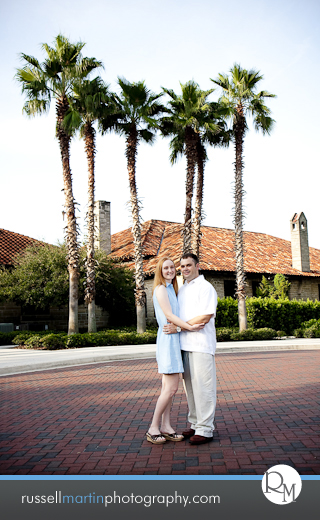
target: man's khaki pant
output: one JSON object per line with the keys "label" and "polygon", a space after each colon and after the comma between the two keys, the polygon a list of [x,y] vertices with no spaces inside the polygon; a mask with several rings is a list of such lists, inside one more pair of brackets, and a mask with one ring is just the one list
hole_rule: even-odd
{"label": "man's khaki pant", "polygon": [[182,351],[182,356],[184,368],[183,381],[189,408],[188,420],[191,424],[191,428],[195,430],[195,434],[207,437],[212,437],[214,428],[213,424],[216,405],[216,377],[215,356],[210,354],[196,352]]}

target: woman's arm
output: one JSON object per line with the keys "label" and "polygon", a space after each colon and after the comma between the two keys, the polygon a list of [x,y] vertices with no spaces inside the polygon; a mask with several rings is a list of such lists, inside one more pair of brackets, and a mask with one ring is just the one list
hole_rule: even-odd
{"label": "woman's arm", "polygon": [[[206,315],[198,316],[189,320],[188,322],[191,326],[197,323],[206,324],[209,322],[213,315],[214,314],[210,314]],[[164,325],[163,330],[166,334],[172,334],[177,333],[176,326],[176,325],[170,322],[167,323],[169,324]],[[181,326],[182,331],[187,330],[182,327]]]}
{"label": "woman's arm", "polygon": [[157,299],[159,304],[167,319],[169,321],[175,325],[189,331],[196,331],[200,330],[204,327],[204,323],[196,324],[192,325],[182,320],[177,316],[172,313],[172,311],[167,291],[163,285],[159,285],[155,290]]}

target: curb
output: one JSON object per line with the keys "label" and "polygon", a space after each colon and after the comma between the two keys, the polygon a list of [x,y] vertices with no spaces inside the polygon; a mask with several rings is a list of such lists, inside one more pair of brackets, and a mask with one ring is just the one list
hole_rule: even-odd
{"label": "curb", "polygon": [[[0,376],[14,375],[37,371],[50,370],[62,368],[68,368],[76,366],[111,362],[116,361],[126,361],[138,359],[155,359],[156,345],[131,345],[111,347],[89,347],[85,348],[59,351],[35,351],[23,349],[18,349],[12,350],[11,345],[7,348],[3,347],[0,353]],[[250,352],[255,353],[281,351],[302,350],[315,350],[320,349],[320,339],[314,340],[297,339],[293,340],[275,340],[256,342],[251,341],[243,342],[232,342],[218,343],[217,346],[216,354],[232,354]]]}

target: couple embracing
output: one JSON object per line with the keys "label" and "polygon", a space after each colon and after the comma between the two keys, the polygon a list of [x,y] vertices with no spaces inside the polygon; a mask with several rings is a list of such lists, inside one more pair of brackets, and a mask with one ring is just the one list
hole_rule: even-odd
{"label": "couple embracing", "polygon": [[[169,257],[160,259],[156,268],[153,292],[153,300],[156,317],[159,327],[157,338],[157,354],[158,372],[162,374],[162,388],[156,406],[151,425],[147,433],[147,440],[155,444],[161,444],[169,440],[181,441],[188,436],[190,444],[202,444],[212,440],[214,428],[213,424],[216,404],[216,380],[215,357],[216,342],[215,321],[217,302],[217,294],[212,285],[199,274],[199,262],[197,256],[192,253],[186,253],[181,257],[180,267],[184,280],[184,285],[178,290],[175,265]],[[170,415],[172,399],[178,388],[180,372],[183,376],[183,383],[187,398],[189,411],[188,419],[191,424],[190,428],[180,434],[176,433],[170,422]]]}

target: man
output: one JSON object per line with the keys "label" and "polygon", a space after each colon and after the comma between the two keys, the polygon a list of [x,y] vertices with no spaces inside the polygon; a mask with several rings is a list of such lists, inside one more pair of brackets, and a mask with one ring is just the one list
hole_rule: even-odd
{"label": "man", "polygon": [[[217,302],[217,294],[213,286],[199,274],[199,262],[197,256],[192,253],[186,253],[181,258],[180,265],[182,274],[185,282],[178,292],[179,312],[179,317],[190,324],[205,323],[204,328],[198,332],[181,331],[180,340],[184,369],[183,380],[188,402],[189,412],[188,419],[191,424],[190,428],[181,433],[186,437],[190,437],[190,444],[202,444],[213,440],[213,425],[216,402],[216,380],[215,357],[216,342],[215,321]],[[164,325],[164,331],[169,334],[178,332],[182,329],[172,324]]]}

